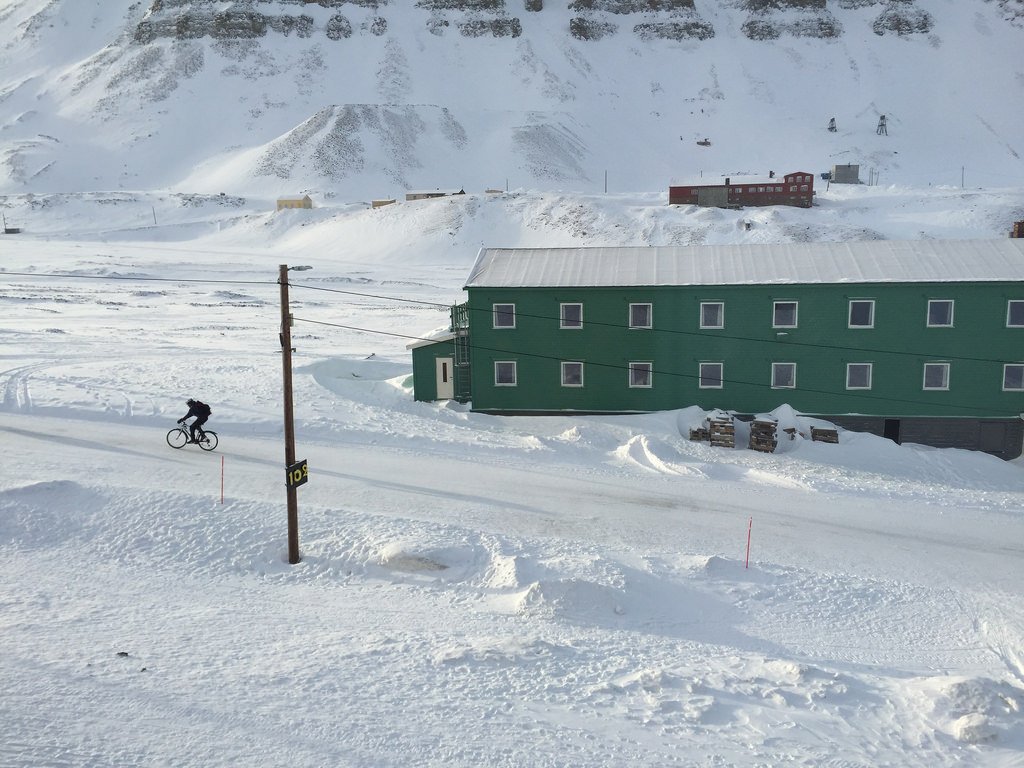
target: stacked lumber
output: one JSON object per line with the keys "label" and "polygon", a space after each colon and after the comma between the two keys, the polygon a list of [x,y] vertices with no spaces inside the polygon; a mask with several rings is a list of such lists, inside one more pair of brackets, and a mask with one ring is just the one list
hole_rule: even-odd
{"label": "stacked lumber", "polygon": [[773,420],[756,419],[751,422],[750,431],[749,448],[757,451],[770,453],[775,451],[777,444],[777,422]]}
{"label": "stacked lumber", "polygon": [[837,444],[839,442],[838,431],[835,429],[818,428],[811,426],[811,433],[812,441],[817,441]]}
{"label": "stacked lumber", "polygon": [[712,446],[720,447],[735,448],[735,429],[732,416],[728,415],[719,415],[709,418],[709,439]]}

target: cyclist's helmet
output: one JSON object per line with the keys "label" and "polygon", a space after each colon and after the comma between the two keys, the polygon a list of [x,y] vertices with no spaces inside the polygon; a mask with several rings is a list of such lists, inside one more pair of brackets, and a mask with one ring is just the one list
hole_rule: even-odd
{"label": "cyclist's helmet", "polygon": [[190,406],[196,405],[195,404],[196,401],[193,399],[188,399],[187,401],[187,405]]}

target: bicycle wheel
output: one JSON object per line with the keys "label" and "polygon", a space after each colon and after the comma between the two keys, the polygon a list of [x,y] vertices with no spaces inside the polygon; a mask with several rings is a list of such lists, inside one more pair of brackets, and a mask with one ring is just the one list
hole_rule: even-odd
{"label": "bicycle wheel", "polygon": [[204,436],[200,439],[198,444],[200,448],[206,451],[212,451],[218,446],[218,437],[216,433],[212,431],[205,431]]}
{"label": "bicycle wheel", "polygon": [[172,448],[179,449],[183,447],[188,442],[189,436],[185,429],[181,428],[172,428],[167,434],[166,441]]}

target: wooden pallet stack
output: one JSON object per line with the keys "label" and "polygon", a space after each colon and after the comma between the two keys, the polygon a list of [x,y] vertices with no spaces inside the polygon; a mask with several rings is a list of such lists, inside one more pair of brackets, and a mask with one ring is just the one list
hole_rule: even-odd
{"label": "wooden pallet stack", "polygon": [[838,431],[835,429],[818,428],[811,426],[811,433],[812,441],[817,441],[837,444],[839,442]]}
{"label": "wooden pallet stack", "polygon": [[735,429],[732,416],[726,415],[719,415],[709,418],[709,428],[708,428],[710,444],[714,447],[718,447],[735,448]]}
{"label": "wooden pallet stack", "polygon": [[710,439],[709,430],[703,427],[698,428],[691,428],[689,432],[689,437],[691,441],[706,441]]}
{"label": "wooden pallet stack", "polygon": [[777,444],[777,422],[773,420],[756,419],[751,422],[750,429],[750,433],[749,448],[757,451],[770,453],[775,451]]}

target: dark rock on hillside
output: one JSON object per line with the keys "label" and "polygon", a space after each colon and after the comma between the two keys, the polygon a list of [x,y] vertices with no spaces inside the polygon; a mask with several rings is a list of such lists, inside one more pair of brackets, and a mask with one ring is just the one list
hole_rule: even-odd
{"label": "dark rock on hillside", "polygon": [[796,9],[809,10],[820,10],[822,11],[826,9],[826,0],[745,0],[743,5],[749,12],[756,13],[767,11]]}
{"label": "dark rock on hillside", "polygon": [[609,22],[600,21],[582,17],[574,17],[570,22],[570,34],[575,38],[581,40],[599,40],[613,34],[618,30],[617,26]]}
{"label": "dark rock on hillside", "polygon": [[521,22],[516,18],[509,19],[473,20],[459,23],[459,32],[466,37],[479,37],[489,35],[496,37],[519,37],[522,33]]}
{"label": "dark rock on hillside", "polygon": [[615,14],[646,13],[661,13],[681,11],[691,11],[695,9],[693,0],[573,0],[569,5],[570,11],[596,11]]}
{"label": "dark rock on hillside", "polygon": [[487,11],[499,11],[504,9],[505,5],[504,0],[417,0],[416,5],[417,7],[429,10]]}
{"label": "dark rock on hillside", "polygon": [[880,36],[889,33],[893,33],[902,36],[927,33],[934,27],[934,21],[931,15],[925,11],[917,8],[893,6],[884,11],[875,21],[872,26],[873,31]]}
{"label": "dark rock on hillside", "polygon": [[332,17],[328,22],[325,30],[328,38],[335,41],[352,37],[352,25],[345,17],[339,14]]}
{"label": "dark rock on hillside", "polygon": [[634,33],[642,40],[664,39],[680,41],[687,39],[706,40],[714,37],[715,33],[711,25],[701,21],[693,21],[689,22],[663,22],[638,24],[634,28]]}
{"label": "dark rock on hillside", "polygon": [[[193,40],[207,37],[222,41],[256,40],[270,33],[306,38],[325,37],[332,41],[342,41],[358,34],[380,36],[388,31],[387,11],[399,12],[399,5],[385,0],[239,0],[230,3],[217,0],[155,0],[134,32],[134,40],[142,45],[160,39]],[[931,32],[935,22],[931,14],[914,5],[918,0],[722,0],[751,14],[741,29],[748,39],[769,41],[785,36],[812,38],[837,38],[843,34],[843,26],[829,11],[853,11],[874,6],[885,6],[871,26],[876,34],[914,35]],[[715,37],[715,28],[698,14],[694,0],[560,0],[576,15],[570,20],[568,32],[575,40],[599,40],[620,33],[612,18],[633,15],[642,17],[629,26],[639,40],[705,40]],[[512,4],[506,0],[416,0],[411,9],[403,2],[401,11],[422,13],[424,27],[434,35],[442,36],[451,28],[464,37],[520,38],[525,32],[519,19],[506,15]],[[354,23],[339,11],[327,20],[310,12],[282,13],[287,7],[341,9],[347,7],[356,15]],[[1006,10],[1009,24],[1024,20],[1024,0],[990,0]],[[543,12],[544,0],[517,0],[514,6],[532,14]]]}

